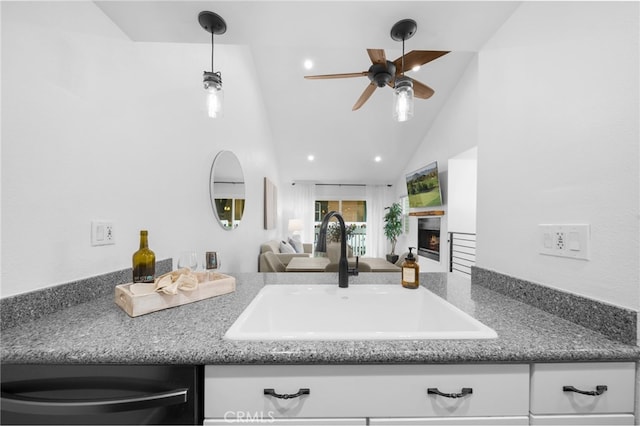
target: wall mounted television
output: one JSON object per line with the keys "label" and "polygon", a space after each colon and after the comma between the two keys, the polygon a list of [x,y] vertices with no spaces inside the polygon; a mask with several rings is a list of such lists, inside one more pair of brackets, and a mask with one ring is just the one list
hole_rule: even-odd
{"label": "wall mounted television", "polygon": [[406,175],[406,183],[410,207],[433,207],[442,205],[442,199],[439,179],[438,174],[438,166],[436,160],[426,166]]}

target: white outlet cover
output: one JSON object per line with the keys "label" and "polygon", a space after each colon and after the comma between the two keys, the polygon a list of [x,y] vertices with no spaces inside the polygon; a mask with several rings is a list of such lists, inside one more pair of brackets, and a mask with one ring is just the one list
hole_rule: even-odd
{"label": "white outlet cover", "polygon": [[589,246],[590,244],[590,224],[540,224],[538,227],[538,253],[545,255],[578,259],[589,260],[590,256]]}

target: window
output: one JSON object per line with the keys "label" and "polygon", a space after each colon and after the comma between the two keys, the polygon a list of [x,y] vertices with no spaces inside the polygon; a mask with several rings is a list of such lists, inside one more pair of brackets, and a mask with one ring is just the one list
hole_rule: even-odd
{"label": "window", "polygon": [[245,199],[221,198],[216,198],[214,202],[217,214],[220,221],[231,228],[236,228],[240,222],[244,208],[245,203]]}
{"label": "window", "polygon": [[400,198],[400,202],[402,209],[402,213],[403,231],[404,235],[409,233],[409,214],[410,208],[408,196],[404,196]]}
{"label": "window", "polygon": [[366,201],[362,200],[316,200],[315,205],[315,228],[314,245],[317,240],[320,225],[324,217],[328,212],[333,211],[341,212],[346,225],[353,230],[347,234],[347,242],[352,249],[354,256],[360,256],[365,254],[366,250]]}

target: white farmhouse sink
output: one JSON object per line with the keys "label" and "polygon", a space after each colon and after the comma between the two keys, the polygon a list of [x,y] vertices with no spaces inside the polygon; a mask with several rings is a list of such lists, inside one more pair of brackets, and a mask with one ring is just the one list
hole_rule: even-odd
{"label": "white farmhouse sink", "polygon": [[446,301],[422,287],[411,290],[398,285],[364,285],[360,284],[344,289],[334,285],[265,285],[225,334],[225,338],[235,340],[374,340],[401,339],[420,340],[429,339],[488,339],[497,337],[496,332]]}

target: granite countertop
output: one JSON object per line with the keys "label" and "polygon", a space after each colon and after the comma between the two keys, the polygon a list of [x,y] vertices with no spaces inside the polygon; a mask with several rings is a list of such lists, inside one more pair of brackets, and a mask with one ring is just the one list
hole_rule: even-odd
{"label": "granite countertop", "polygon": [[[112,293],[27,322],[2,330],[0,355],[3,363],[53,363],[194,364],[284,364],[423,363],[489,363],[587,361],[637,361],[640,357],[640,348],[610,340],[601,334],[479,285],[472,285],[469,279],[451,274],[421,274],[421,284],[495,330],[499,338],[486,340],[372,341],[304,341],[244,342],[224,340],[223,334],[264,285],[279,283],[312,283],[337,285],[336,273],[306,273],[235,274],[238,289],[233,293],[137,317],[132,319],[114,303]],[[399,285],[397,273],[364,273],[350,279],[350,285],[366,283]]]}

